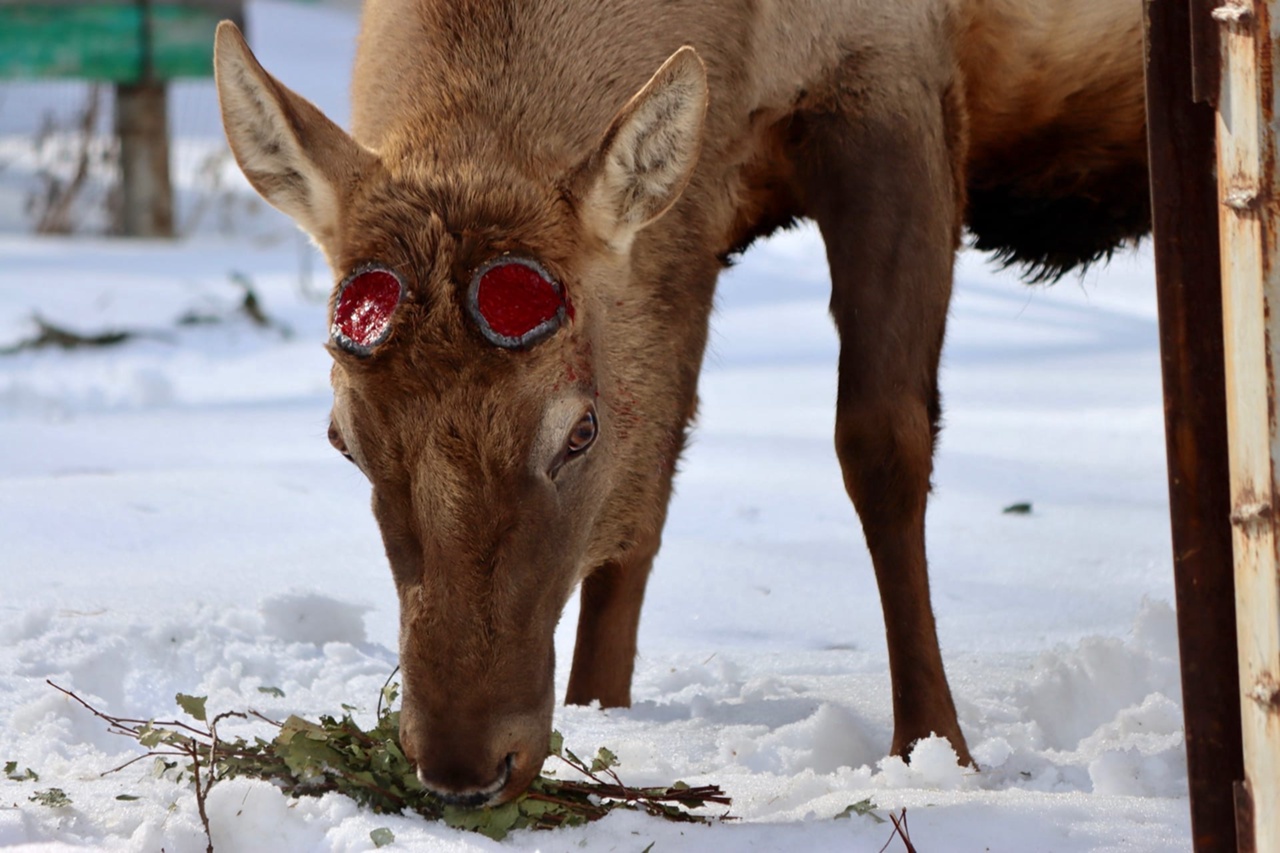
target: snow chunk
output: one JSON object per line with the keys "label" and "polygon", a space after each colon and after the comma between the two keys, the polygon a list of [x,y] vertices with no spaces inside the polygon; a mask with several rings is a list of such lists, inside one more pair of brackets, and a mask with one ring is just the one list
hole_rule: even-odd
{"label": "snow chunk", "polygon": [[1087,766],[1095,793],[1149,796],[1186,796],[1187,790],[1181,709],[1172,699],[1159,694],[1151,694],[1139,706],[1122,711],[1113,722],[1101,727],[1081,744],[1081,753],[1096,755]]}
{"label": "snow chunk", "polygon": [[1180,750],[1172,754],[1145,755],[1136,748],[1104,752],[1090,763],[1088,768],[1094,793],[1103,794],[1153,796],[1168,796],[1186,793],[1186,777],[1179,779],[1179,767],[1184,760]]}
{"label": "snow chunk", "polygon": [[263,620],[263,628],[266,633],[287,642],[313,643],[319,645],[332,642],[359,644],[367,642],[363,616],[370,608],[312,593],[287,593],[264,599],[259,607]]}
{"label": "snow chunk", "polygon": [[1053,652],[1042,655],[1038,665],[1039,674],[1021,693],[1020,702],[1028,708],[1028,717],[1040,727],[1048,747],[1066,751],[1076,750],[1084,739],[1115,718],[1121,710],[1140,704],[1151,693],[1180,697],[1176,650],[1176,623],[1168,603],[1145,601],[1135,624],[1134,642],[1112,637],[1092,637],[1084,639],[1077,648],[1067,652]]}
{"label": "snow chunk", "polygon": [[319,850],[327,827],[293,814],[295,806],[282,792],[267,782],[247,779],[222,780],[210,790],[207,807],[215,849],[232,849],[246,853],[257,851],[264,853],[286,850]]}
{"label": "snow chunk", "polygon": [[911,752],[909,765],[899,756],[890,756],[883,759],[878,764],[881,773],[873,780],[891,788],[928,788],[944,790],[955,790],[976,785],[977,774],[971,768],[961,765],[954,749],[946,738],[937,735],[933,735],[917,742]]}
{"label": "snow chunk", "polygon": [[0,624],[0,642],[10,646],[21,641],[40,637],[48,631],[54,618],[54,608],[46,603],[19,612]]}
{"label": "snow chunk", "polygon": [[793,774],[808,769],[820,774],[831,774],[841,767],[857,768],[871,763],[881,752],[874,744],[866,723],[844,708],[825,702],[808,718],[779,728],[759,739],[752,754],[744,762],[751,770]]}

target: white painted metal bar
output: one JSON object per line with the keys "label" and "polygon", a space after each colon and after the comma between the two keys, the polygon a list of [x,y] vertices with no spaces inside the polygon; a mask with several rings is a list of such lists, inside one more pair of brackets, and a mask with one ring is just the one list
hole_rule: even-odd
{"label": "white painted metal bar", "polygon": [[1257,0],[1230,0],[1212,13],[1222,32],[1222,79],[1217,121],[1218,175],[1233,528],[1244,763],[1253,827],[1241,827],[1240,849],[1280,852],[1280,554],[1277,550],[1280,490],[1280,427],[1277,420],[1277,369],[1280,364],[1280,177],[1277,173],[1276,44],[1276,4]]}

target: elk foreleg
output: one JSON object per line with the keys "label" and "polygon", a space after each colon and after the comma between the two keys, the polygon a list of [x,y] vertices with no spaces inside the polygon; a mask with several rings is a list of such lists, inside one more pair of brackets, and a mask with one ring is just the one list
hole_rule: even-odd
{"label": "elk foreleg", "polygon": [[630,554],[619,560],[607,562],[589,575],[581,584],[581,606],[571,674],[566,695],[566,704],[588,704],[597,699],[603,707],[628,707],[631,703],[630,690],[636,652],[640,613],[653,556],[651,551],[644,554]]}
{"label": "elk foreleg", "polygon": [[895,721],[892,753],[906,756],[914,742],[933,733],[947,737],[963,762],[972,764],[945,675],[930,600],[924,534],[925,511],[939,414],[937,372],[948,304],[961,201],[956,174],[960,141],[947,98],[923,91],[899,100],[885,115],[822,115],[810,119],[800,173],[807,212],[817,220],[826,244],[833,285],[831,308],[841,339],[838,388],[836,442],[846,488],[859,514],[874,566],[885,619]]}

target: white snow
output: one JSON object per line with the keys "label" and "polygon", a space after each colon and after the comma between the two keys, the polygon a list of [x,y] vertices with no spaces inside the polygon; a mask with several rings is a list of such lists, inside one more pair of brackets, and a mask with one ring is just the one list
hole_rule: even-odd
{"label": "white snow", "polygon": [[[685,460],[643,617],[632,709],[557,708],[556,725],[578,754],[611,747],[629,784],[720,783],[734,799],[735,822],[702,829],[624,813],[579,830],[516,833],[502,844],[410,817],[372,815],[339,796],[291,801],[265,782],[231,781],[214,786],[208,805],[219,851],[369,850],[371,829],[392,828],[398,849],[469,850],[799,850],[880,850],[893,828],[869,817],[831,818],[867,797],[882,817],[905,808],[913,841],[923,851],[1164,851],[1190,848],[1170,553],[1153,277],[1145,251],[1051,288],[1029,288],[972,253],[961,256],[942,379],[946,416],[928,522],[934,607],[959,713],[981,772],[961,768],[945,740],[922,742],[911,765],[887,756],[892,724],[883,628],[870,563],[831,448],[837,342],[824,308],[829,294],[820,240],[804,228],[756,248],[723,279],[703,382],[700,424]],[[0,845],[39,849],[203,851],[205,842],[190,789],[153,776],[146,762],[103,776],[138,750],[44,683],[50,678],[116,715],[172,717],[174,693],[207,694],[210,711],[255,707],[270,717],[338,713],[350,703],[367,722],[396,657],[397,603],[362,477],[325,442],[329,401],[320,261],[308,290],[297,239],[274,215],[260,214],[236,236],[210,224],[184,243],[31,238],[6,219],[0,238],[0,348],[33,333],[32,314],[87,333],[127,327],[149,336],[113,349],[0,356],[0,758],[37,771],[40,782],[0,780]],[[342,119],[355,18],[343,10],[260,2],[250,4],[252,36],[268,69]],[[249,276],[267,312],[292,332],[259,329],[239,315],[234,272]],[[569,661],[577,609],[571,602],[557,637],[560,661]],[[217,145],[215,118],[184,143],[195,153]],[[56,810],[27,799],[55,785],[74,803]],[[219,325],[177,325],[189,311],[225,317]],[[195,104],[213,105],[207,87],[188,83]],[[1034,504],[1029,516],[1000,512],[1023,500]]]}

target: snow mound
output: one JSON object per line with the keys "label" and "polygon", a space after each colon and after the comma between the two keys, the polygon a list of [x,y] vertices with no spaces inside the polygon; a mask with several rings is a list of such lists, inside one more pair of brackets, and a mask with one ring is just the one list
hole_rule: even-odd
{"label": "snow mound", "polygon": [[935,735],[916,742],[910,754],[910,765],[897,755],[885,758],[878,763],[880,773],[874,780],[890,788],[925,788],[941,790],[958,790],[967,786],[976,786],[978,774],[960,764],[956,753],[947,739]]}
{"label": "snow mound", "polygon": [[371,608],[342,602],[314,593],[293,593],[278,595],[264,600],[259,607],[263,622],[263,629],[267,634],[287,642],[322,644],[333,642],[337,643],[360,644],[366,642],[363,616]]}
{"label": "snow mound", "polygon": [[1038,657],[1032,677],[1013,686],[1003,711],[988,714],[972,752],[982,771],[984,788],[1019,785],[1046,791],[1090,791],[1115,795],[1178,797],[1187,793],[1181,696],[1177,662],[1176,623],[1172,609],[1166,602],[1145,601],[1137,617],[1131,637],[1086,637],[1073,647],[1047,652]]}

